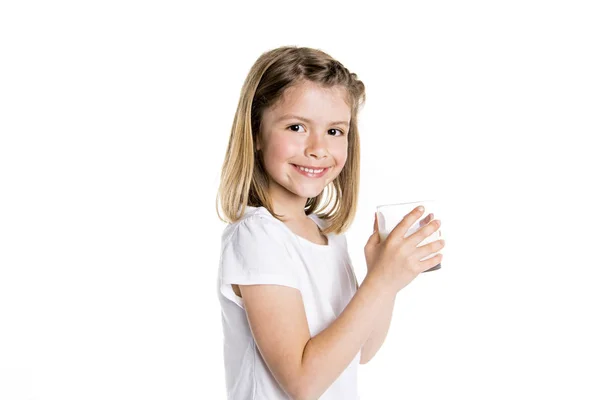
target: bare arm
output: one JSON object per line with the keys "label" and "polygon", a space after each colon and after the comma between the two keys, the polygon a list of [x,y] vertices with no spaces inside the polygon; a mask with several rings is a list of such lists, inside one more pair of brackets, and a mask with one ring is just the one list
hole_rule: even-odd
{"label": "bare arm", "polygon": [[439,222],[430,223],[408,237],[404,236],[408,228],[415,222],[422,212],[416,208],[392,230],[385,243],[380,244],[373,235],[366,247],[367,262],[371,266],[362,284],[339,317],[320,333],[311,338],[300,291],[290,287],[274,285],[240,285],[251,330],[260,352],[273,375],[283,389],[294,399],[316,399],[330,386],[350,363],[368,339],[380,311],[393,300],[396,294],[422,272],[441,262],[441,253],[424,261],[419,261],[424,257],[442,248],[442,241],[437,241],[420,247],[416,246],[439,227]]}
{"label": "bare arm", "polygon": [[[387,336],[391,322],[396,296],[393,297],[378,313],[372,332],[361,350],[361,358],[360,363],[365,364],[371,360],[381,347]],[[374,249],[380,245],[380,239],[378,229],[377,213],[375,213],[373,229],[373,233],[365,247],[365,255],[367,262],[368,271],[373,266],[372,259],[374,256]],[[425,218],[421,220],[419,224],[422,227],[430,222],[434,218],[432,213]]]}
{"label": "bare arm", "polygon": [[387,336],[391,322],[395,303],[396,296],[395,296],[386,302],[382,310],[379,311],[373,328],[367,340],[361,350],[360,364],[367,364],[375,355],[381,347]]}
{"label": "bare arm", "polygon": [[396,296],[396,291],[392,292],[383,282],[373,275],[367,275],[361,286],[338,318],[327,328],[309,340],[304,350],[302,361],[303,377],[310,383],[309,398],[318,398],[344,370],[350,363],[366,342],[370,335],[380,310]]}
{"label": "bare arm", "polygon": [[366,277],[360,287],[339,317],[328,327],[311,339],[301,296],[298,290],[289,287],[273,285],[239,285],[245,305],[251,329],[260,352],[272,373],[284,391],[294,399],[317,399],[341,374],[355,357],[368,338],[375,322],[379,310],[397,294],[376,273]]}

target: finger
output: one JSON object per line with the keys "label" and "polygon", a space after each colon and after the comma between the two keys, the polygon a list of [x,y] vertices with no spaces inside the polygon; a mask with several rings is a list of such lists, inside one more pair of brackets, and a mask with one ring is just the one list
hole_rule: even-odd
{"label": "finger", "polygon": [[425,225],[430,222],[433,218],[433,213],[430,213],[427,217],[420,220],[419,222],[419,226],[421,227]]}
{"label": "finger", "polygon": [[378,227],[377,212],[375,212],[375,217],[374,221],[373,232],[377,232],[378,231]]}
{"label": "finger", "polygon": [[379,244],[381,240],[380,241],[380,237],[377,224],[377,214],[375,217],[374,229],[373,232],[369,238],[367,242],[366,247],[371,247]]}
{"label": "finger", "polygon": [[[430,258],[424,261],[421,261],[419,265],[419,270],[422,272],[426,272],[436,266],[442,262],[443,256],[442,254],[437,254],[437,255]],[[435,268],[438,269],[440,268]]]}
{"label": "finger", "polygon": [[387,240],[391,240],[397,242],[403,239],[406,233],[411,226],[421,217],[424,212],[424,208],[419,209],[420,206],[416,207],[402,219],[402,221],[395,226],[390,233]]}
{"label": "finger", "polygon": [[414,254],[416,259],[420,260],[434,253],[438,252],[445,247],[445,241],[442,239],[440,239],[419,247],[418,247]]}
{"label": "finger", "polygon": [[410,244],[416,246],[420,243],[425,239],[434,233],[441,225],[441,220],[433,220],[406,238],[407,242],[412,243]]}
{"label": "finger", "polygon": [[373,233],[369,238],[367,242],[367,246],[369,247],[374,246],[380,243],[380,237],[378,232],[373,232]]}

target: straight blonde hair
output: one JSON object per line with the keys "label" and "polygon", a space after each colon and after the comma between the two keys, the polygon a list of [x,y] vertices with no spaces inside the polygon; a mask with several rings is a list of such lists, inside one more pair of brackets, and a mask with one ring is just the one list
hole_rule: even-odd
{"label": "straight blonde hair", "polygon": [[[260,151],[256,151],[256,140],[260,130],[263,112],[278,101],[287,88],[305,80],[320,84],[324,87],[340,86],[346,89],[346,101],[352,111],[348,136],[348,154],[345,166],[337,177],[318,195],[307,200],[305,207],[305,215],[315,213],[328,223],[323,232],[340,234],[348,230],[356,214],[360,174],[360,146],[357,115],[365,100],[365,87],[355,73],[351,73],[339,62],[323,51],[306,47],[284,46],[263,53],[256,61],[250,70],[243,85],[233,123],[221,174],[221,178],[217,196],[217,215],[222,221],[230,223],[239,220],[246,210],[246,206],[265,207],[273,216],[281,221],[282,216],[275,214],[268,191],[269,179],[263,164]],[[223,211],[225,218],[220,215],[219,204]]]}

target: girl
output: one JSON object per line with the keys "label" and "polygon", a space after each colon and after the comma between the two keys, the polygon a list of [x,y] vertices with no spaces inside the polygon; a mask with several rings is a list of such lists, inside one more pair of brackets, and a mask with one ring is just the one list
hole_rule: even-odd
{"label": "girl", "polygon": [[[407,230],[423,213],[415,208],[380,244],[375,221],[374,232],[364,248],[368,273],[359,288],[348,252],[345,232],[355,216],[359,181],[359,138],[357,114],[365,99],[364,84],[340,63],[324,52],[312,48],[282,47],[262,54],[252,67],[242,89],[223,167],[217,202],[218,217],[230,224],[223,231],[218,281],[218,293],[222,311],[226,381],[228,399],[323,399],[348,400],[357,399],[357,364],[369,362],[387,335],[396,294],[420,273],[441,262],[441,254],[424,261],[419,260],[441,249],[440,240],[418,248],[417,244],[439,228],[439,221],[430,222],[412,235],[404,239]],[[226,219],[218,213],[220,204]]]}

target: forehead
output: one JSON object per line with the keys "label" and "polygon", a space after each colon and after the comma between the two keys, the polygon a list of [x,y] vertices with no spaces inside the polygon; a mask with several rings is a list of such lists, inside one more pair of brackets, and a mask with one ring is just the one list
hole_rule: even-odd
{"label": "forehead", "polygon": [[341,86],[325,87],[313,82],[303,81],[303,82],[287,88],[278,102],[274,104],[271,110],[274,114],[280,115],[289,113],[309,117],[315,117],[322,116],[326,119],[333,119],[350,120],[350,107],[347,103],[347,92],[345,88]]}

